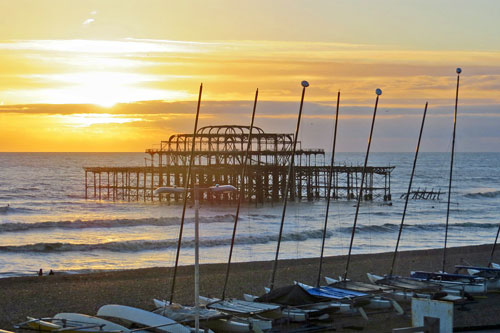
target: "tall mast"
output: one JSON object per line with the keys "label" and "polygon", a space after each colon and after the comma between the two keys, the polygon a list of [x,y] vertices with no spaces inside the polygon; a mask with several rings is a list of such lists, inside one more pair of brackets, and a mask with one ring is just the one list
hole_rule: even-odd
{"label": "tall mast", "polygon": [[428,106],[428,102],[426,102],[425,106],[421,125],[415,154],[413,164],[412,170],[409,183],[403,212],[401,221],[397,240],[394,253],[390,271],[389,276],[391,277],[393,274],[397,254],[404,223],[404,221],[407,209],[410,194],[415,170],[418,157],[419,149],[425,121]]}
{"label": "tall mast", "polygon": [[452,180],[454,160],[454,152],[455,146],[456,128],[457,112],[458,104],[459,82],[460,72],[461,74],[461,68],[456,68],[457,77],[456,92],[456,96],[454,114],[453,133],[452,144],[451,157],[449,178],[448,195],[447,210],[445,230],[445,236],[443,252],[442,265],[442,271],[445,272],[446,258],[447,243],[448,233],[449,219],[451,196]]}
{"label": "tall mast", "polygon": [[362,199],[364,182],[371,143],[373,131],[376,115],[379,97],[382,94],[382,90],[377,88],[376,93],[377,97],[376,98],[371,127],[370,133],[368,141],[367,151],[365,157],[364,166],[362,172],[361,182],[358,197],[354,221],[352,231],[349,249],[345,270],[344,275],[344,280],[347,280],[347,278],[350,261],[352,249],[355,233],[358,216],[360,205]]}
{"label": "tall mast", "polygon": [[258,90],[257,88],[255,95],[250,127],[248,135],[247,143],[247,147],[244,159],[243,164],[240,181],[240,191],[238,197],[238,202],[236,211],[232,236],[227,267],[226,272],[225,280],[221,298],[225,300],[225,295],[230,272],[230,269],[234,244],[239,216],[240,208],[244,195],[245,183],[245,179],[248,161],[249,152],[251,147],[253,126],[254,126],[254,121],[255,115],[258,96]]}
{"label": "tall mast", "polygon": [[272,290],[274,286],[278,262],[280,247],[282,236],[287,205],[288,195],[294,162],[295,155],[298,138],[299,131],[304,99],[305,91],[309,84],[307,81],[302,81],[301,84],[303,87],[296,128],[293,146],[288,171],[288,175],[286,181],[285,191],[283,194],[283,208],[278,239],[276,252],[275,257],[270,285],[270,289]]}
{"label": "tall mast", "polygon": [[330,205],[332,181],[334,169],[334,165],[336,146],[337,130],[339,110],[340,95],[340,91],[338,91],[336,112],[335,119],[334,133],[332,147],[332,152],[331,161],[328,180],[327,193],[327,203],[325,217],[323,232],[321,251],[320,258],[319,267],[316,286],[317,285],[319,288],[321,276],[323,260],[325,243],[327,230],[329,210]]}
{"label": "tall mast", "polygon": [[179,260],[183,232],[187,202],[187,199],[190,185],[191,173],[192,166],[194,161],[195,143],[198,124],[200,108],[202,92],[203,84],[201,84],[199,90],[199,94],[193,134],[191,150],[189,164],[184,183],[185,190],[184,195],[184,201],[178,240],[176,252],[176,257],[171,288],[170,297],[170,304],[172,304],[174,296],[177,271]]}

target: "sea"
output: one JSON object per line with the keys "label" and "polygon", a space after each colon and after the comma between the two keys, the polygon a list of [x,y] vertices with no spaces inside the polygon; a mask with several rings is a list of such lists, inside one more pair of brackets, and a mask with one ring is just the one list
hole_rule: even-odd
{"label": "sea", "polygon": [[[83,166],[144,166],[145,153],[0,153],[0,207],[9,205],[8,210],[0,212],[0,277],[27,276],[36,275],[40,268],[68,274],[167,266],[174,265],[182,205],[153,202],[112,202],[104,200],[85,199]],[[500,153],[456,153],[453,175],[448,247],[493,243],[500,221]],[[396,166],[391,176],[392,206],[379,197],[361,204],[352,253],[376,253],[393,251],[401,221],[405,201],[401,196],[406,193],[413,163],[414,153],[370,153],[369,166]],[[444,243],[450,158],[450,153],[422,152],[419,157],[412,189],[441,190],[440,200],[409,200],[400,250],[442,248]],[[274,260],[282,209],[282,203],[251,204],[242,205],[233,256],[235,262]],[[279,259],[319,257],[326,206],[326,199],[288,202]],[[214,205],[202,204],[200,208],[200,263],[224,263],[227,259],[236,208],[236,204],[220,203]],[[331,200],[325,252],[327,256],[343,255],[348,252],[356,206],[356,200]],[[181,266],[194,263],[194,209],[188,207],[180,260]],[[337,164],[360,165],[364,162],[364,153],[336,153]]]}

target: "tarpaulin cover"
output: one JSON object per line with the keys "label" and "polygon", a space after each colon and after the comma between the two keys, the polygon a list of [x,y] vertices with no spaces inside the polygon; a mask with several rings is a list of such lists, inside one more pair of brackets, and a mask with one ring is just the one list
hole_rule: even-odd
{"label": "tarpaulin cover", "polygon": [[256,299],[257,302],[273,303],[277,304],[294,306],[298,306],[307,304],[311,304],[321,302],[327,300],[324,298],[311,295],[305,290],[301,287],[297,285],[292,285],[273,289],[272,291]]}
{"label": "tarpaulin cover", "polygon": [[313,288],[307,289],[308,293],[314,296],[326,297],[328,298],[340,300],[341,299],[358,297],[367,296],[367,294],[365,293],[344,289],[330,287],[326,286],[326,287]]}

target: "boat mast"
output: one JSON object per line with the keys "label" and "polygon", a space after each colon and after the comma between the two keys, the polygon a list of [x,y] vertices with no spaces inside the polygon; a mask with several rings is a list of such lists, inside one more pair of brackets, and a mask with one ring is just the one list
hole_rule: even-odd
{"label": "boat mast", "polygon": [[258,96],[258,90],[257,88],[255,95],[250,127],[247,140],[248,141],[241,174],[240,187],[240,191],[238,197],[238,202],[236,211],[232,236],[227,267],[226,272],[225,280],[223,289],[221,299],[225,299],[225,295],[230,272],[230,269],[234,244],[239,216],[240,208],[244,195],[245,183],[245,179],[247,167],[249,152],[251,147],[253,126],[254,126],[254,121],[255,115]]}
{"label": "boat mast", "polygon": [[279,233],[276,252],[275,257],[270,285],[270,290],[273,290],[277,268],[281,241],[287,205],[288,195],[294,162],[295,155],[298,138],[299,131],[304,99],[305,91],[309,84],[307,81],[302,81],[301,84],[303,88],[302,93],[298,116],[292,152],[290,158],[290,162],[288,170],[288,177],[287,175],[285,190],[283,194],[283,207]]}
{"label": "boat mast", "polygon": [[491,267],[492,265],[493,257],[497,243],[500,231],[500,223],[498,228],[496,236],[495,241],[493,245],[488,264],[488,267]]}
{"label": "boat mast", "polygon": [[421,126],[418,139],[416,150],[414,158],[412,170],[409,183],[403,212],[401,221],[397,240],[390,270],[389,277],[392,277],[394,269],[397,254],[404,223],[404,221],[407,209],[410,194],[413,180],[419,151],[425,120],[428,106],[428,102],[426,102],[423,115]]}
{"label": "boat mast", "polygon": [[184,194],[184,198],[182,214],[178,240],[176,252],[176,257],[171,288],[170,295],[170,304],[172,304],[174,296],[177,271],[179,260],[183,232],[187,202],[188,195],[190,184],[191,175],[191,171],[194,160],[195,144],[198,124],[200,108],[202,92],[203,84],[201,84],[199,90],[199,94],[194,128],[192,141],[191,152],[189,163],[184,184],[185,189]]}
{"label": "boat mast", "polygon": [[448,234],[449,218],[451,197],[452,179],[454,160],[455,139],[456,135],[456,125],[457,115],[458,101],[459,83],[459,79],[461,71],[461,68],[457,68],[456,71],[457,75],[456,96],[454,114],[453,133],[452,142],[451,157],[449,178],[448,195],[447,210],[445,230],[445,236],[443,253],[442,264],[442,272],[445,272],[446,257],[447,243]]}
{"label": "boat mast", "polygon": [[370,133],[368,141],[367,151],[365,157],[364,166],[362,172],[361,182],[358,197],[353,227],[352,226],[352,231],[349,250],[346,265],[343,279],[347,281],[347,278],[350,261],[352,249],[355,233],[358,216],[361,200],[362,200],[363,188],[365,178],[366,170],[369,154],[374,126],[379,98],[382,93],[382,90],[377,88],[376,93],[377,97],[376,98],[371,127]]}
{"label": "boat mast", "polygon": [[334,169],[334,165],[336,146],[337,130],[339,110],[340,91],[338,91],[336,111],[335,120],[334,133],[332,147],[332,152],[331,161],[328,180],[327,193],[327,202],[325,218],[323,231],[321,251],[317,281],[316,285],[319,287],[321,278],[323,258],[324,254],[324,250],[326,237],[328,220],[331,195],[332,180],[333,176]]}

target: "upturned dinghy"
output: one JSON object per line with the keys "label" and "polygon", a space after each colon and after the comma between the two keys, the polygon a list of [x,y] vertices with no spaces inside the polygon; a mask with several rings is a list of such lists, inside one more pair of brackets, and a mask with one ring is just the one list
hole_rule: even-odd
{"label": "upturned dinghy", "polygon": [[135,324],[149,328],[157,332],[180,333],[191,333],[190,329],[180,324],[173,320],[158,314],[137,308],[121,305],[112,304],[108,305],[105,305],[100,308],[97,313],[98,316],[119,319],[132,324]]}

